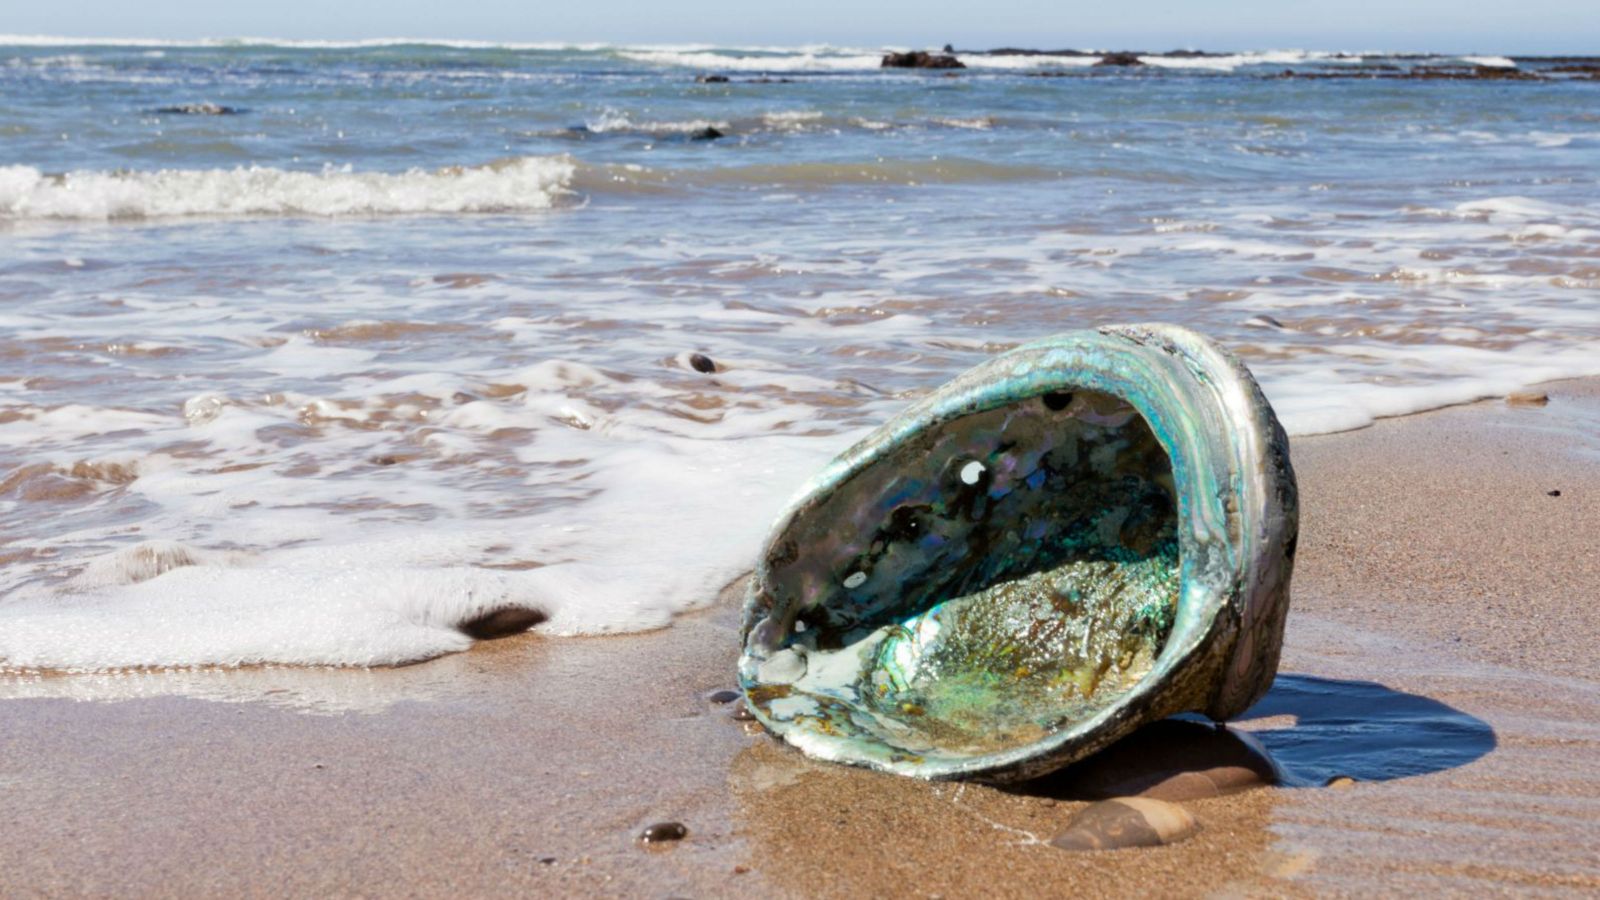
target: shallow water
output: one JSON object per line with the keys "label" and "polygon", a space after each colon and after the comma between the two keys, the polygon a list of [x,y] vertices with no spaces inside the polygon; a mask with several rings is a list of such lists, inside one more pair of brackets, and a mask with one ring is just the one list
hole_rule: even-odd
{"label": "shallow water", "polygon": [[[991,353],[1055,331],[1131,320],[1175,320],[1215,335],[1251,365],[1292,434],[1322,432],[1600,369],[1600,91],[1593,82],[1426,82],[1268,78],[1285,67],[1389,64],[1267,54],[1104,74],[1065,60],[989,56],[958,77],[878,72],[871,51],[415,45],[0,45],[0,667],[88,669],[199,663],[397,663],[465,648],[455,623],[500,605],[540,606],[555,634],[657,628],[749,567],[770,518],[808,473],[877,421]],[[159,110],[207,102],[239,113],[183,116]],[[1069,78],[1025,77],[1049,67],[1077,67]],[[694,350],[718,362],[715,374],[694,370]],[[730,83],[695,84],[702,71],[727,72]]]}

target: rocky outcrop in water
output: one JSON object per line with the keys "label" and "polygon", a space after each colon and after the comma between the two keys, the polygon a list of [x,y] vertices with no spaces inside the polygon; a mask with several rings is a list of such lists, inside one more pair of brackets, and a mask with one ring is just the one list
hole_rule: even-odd
{"label": "rocky outcrop in water", "polygon": [[951,54],[935,54],[924,51],[891,52],[884,55],[880,64],[881,68],[947,69],[966,69],[965,64]]}
{"label": "rocky outcrop in water", "polygon": [[1284,78],[1318,80],[1347,79],[1377,79],[1435,81],[1542,81],[1549,80],[1545,75],[1512,67],[1475,65],[1458,66],[1454,65],[1400,67],[1391,65],[1367,65],[1347,70],[1299,71],[1285,68],[1277,77]]}
{"label": "rocky outcrop in water", "polygon": [[157,108],[154,112],[163,115],[190,115],[213,116],[242,114],[244,110],[240,108],[226,106],[208,102],[175,105]]}
{"label": "rocky outcrop in water", "polygon": [[1105,54],[1100,60],[1092,65],[1097,66],[1104,66],[1127,67],[1144,66],[1145,64],[1136,53],[1122,51]]}

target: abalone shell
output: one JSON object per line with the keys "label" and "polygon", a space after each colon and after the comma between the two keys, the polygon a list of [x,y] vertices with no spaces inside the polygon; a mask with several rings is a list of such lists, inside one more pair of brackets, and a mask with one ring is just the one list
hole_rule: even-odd
{"label": "abalone shell", "polygon": [[749,709],[766,727],[811,756],[918,777],[1009,781],[1035,777],[1099,750],[1146,722],[1187,711],[1227,721],[1264,694],[1277,669],[1297,532],[1296,487],[1284,433],[1254,380],[1234,356],[1197,333],[1170,325],[1135,325],[1069,333],[1021,346],[972,369],[904,411],[827,465],[781,516],[758,563],[745,606],[739,676]]}

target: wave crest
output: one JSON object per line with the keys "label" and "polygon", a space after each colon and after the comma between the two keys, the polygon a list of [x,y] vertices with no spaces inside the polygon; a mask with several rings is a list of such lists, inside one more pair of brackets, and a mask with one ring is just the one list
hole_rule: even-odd
{"label": "wave crest", "polygon": [[228,169],[179,169],[152,171],[78,171],[49,175],[31,166],[0,166],[0,220],[60,219],[71,220],[115,220],[196,216],[349,216],[398,214],[519,212],[548,209],[567,196],[576,164],[566,156],[540,157],[509,158],[480,166],[455,166],[432,170],[414,169],[399,173],[359,172],[346,165],[312,172],[253,166]]}

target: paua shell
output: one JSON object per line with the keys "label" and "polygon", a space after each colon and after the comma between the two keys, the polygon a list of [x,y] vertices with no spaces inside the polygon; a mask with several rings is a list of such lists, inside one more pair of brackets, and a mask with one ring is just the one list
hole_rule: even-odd
{"label": "paua shell", "polygon": [[744,610],[740,679],[750,710],[765,726],[811,756],[929,779],[1019,780],[1043,774],[1107,746],[1142,724],[1181,712],[1199,712],[1219,721],[1239,715],[1266,691],[1277,669],[1297,532],[1296,486],[1284,433],[1253,378],[1232,355],[1199,334],[1172,325],[1134,325],[1064,334],[1019,347],[969,371],[904,411],[827,465],[780,518],[758,563]]}

